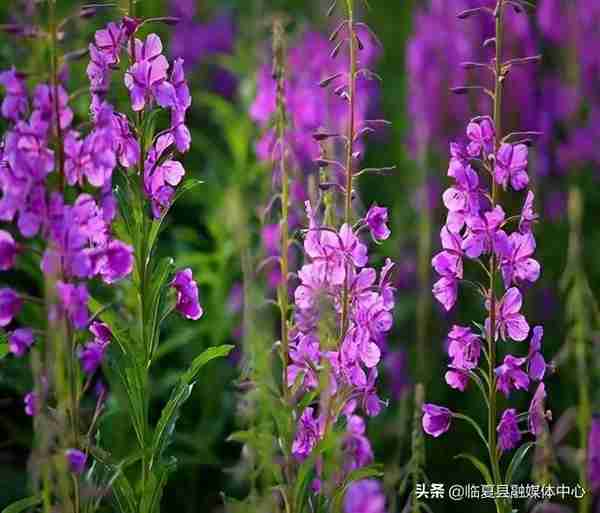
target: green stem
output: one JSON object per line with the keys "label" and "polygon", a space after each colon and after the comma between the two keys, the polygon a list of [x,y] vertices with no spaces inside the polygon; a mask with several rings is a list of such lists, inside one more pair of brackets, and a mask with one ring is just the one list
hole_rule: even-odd
{"label": "green stem", "polygon": [[[588,316],[589,308],[586,302],[589,289],[583,264],[582,245],[582,233],[581,222],[583,215],[583,199],[580,189],[576,186],[572,186],[569,195],[569,220],[571,227],[569,250],[569,270],[573,276],[573,280],[571,284],[570,303],[568,311],[572,312],[573,318],[573,327],[570,339],[571,343],[570,349],[577,372],[578,402],[577,422],[580,448],[582,452],[582,460],[579,466],[580,484],[588,490],[587,460],[588,450],[588,436],[591,424],[592,409],[589,386],[588,353],[589,327]],[[590,494],[586,494],[578,503],[580,513],[589,513],[592,507]]]}
{"label": "green stem", "polygon": [[289,358],[289,337],[288,328],[289,295],[288,284],[289,264],[288,257],[290,241],[289,230],[289,174],[286,159],[285,143],[286,121],[286,115],[284,95],[285,77],[285,57],[284,30],[282,22],[277,20],[273,28],[273,43],[275,58],[275,65],[277,76],[277,91],[276,96],[277,100],[277,135],[279,143],[281,182],[281,204],[280,241],[281,245],[280,255],[281,282],[278,288],[278,300],[280,311],[281,335],[283,371],[282,386],[284,398],[288,398],[287,370]]}
{"label": "green stem", "polygon": [[[495,337],[496,329],[496,311],[497,303],[495,295],[495,288],[497,276],[497,264],[494,252],[491,252],[489,267],[490,327],[487,339],[489,359],[488,376],[490,385],[489,389],[488,428],[488,443],[493,477],[496,484],[503,484],[500,468],[496,429],[497,417],[497,399],[495,370],[497,357]],[[493,117],[495,128],[495,150],[499,149],[502,137],[502,101],[504,77],[502,66],[504,0],[498,0],[495,13],[495,29],[496,41],[495,64],[495,80],[493,112]],[[498,199],[498,189],[495,179],[492,174],[492,209],[496,206]],[[498,513],[504,513],[506,502],[500,499],[496,499],[496,508]]]}
{"label": "green stem", "polygon": [[[347,148],[345,169],[346,173],[344,220],[344,221],[350,228],[352,225],[352,196],[354,176],[353,163],[354,142],[355,134],[355,103],[357,60],[356,51],[357,51],[354,27],[354,17],[353,0],[346,0],[348,20],[347,21],[349,44],[349,116],[347,130]],[[347,271],[344,283],[341,328],[341,337],[345,336],[348,326],[349,294],[349,276]]]}

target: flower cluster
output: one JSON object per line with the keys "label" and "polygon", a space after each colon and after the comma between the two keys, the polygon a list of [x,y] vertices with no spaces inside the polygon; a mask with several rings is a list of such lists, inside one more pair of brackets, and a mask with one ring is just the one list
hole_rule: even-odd
{"label": "flower cluster", "polygon": [[[319,386],[322,371],[327,370],[328,389],[333,401],[339,401],[339,411],[350,417],[348,422],[355,426],[360,419],[353,412],[360,411],[369,416],[377,416],[383,405],[376,392],[377,366],[380,361],[386,335],[392,327],[392,312],[394,305],[394,289],[390,281],[393,265],[389,258],[377,277],[377,270],[368,266],[367,247],[352,228],[345,224],[337,232],[322,225],[308,201],[305,205],[310,224],[304,243],[305,254],[308,259],[298,273],[300,283],[295,291],[295,330],[290,346],[291,363],[288,367],[288,386],[292,387],[299,382],[302,390],[306,392]],[[302,414],[293,453],[300,458],[305,457],[312,449],[323,432],[317,427],[325,420],[315,417],[311,407]],[[336,336],[341,327],[344,288],[347,279],[349,286],[348,326],[338,348]],[[360,224],[368,228],[368,219],[374,215],[368,213]],[[349,431],[356,436],[360,430],[351,427]],[[377,230],[387,231],[387,226],[378,226]],[[325,326],[329,318],[332,326]],[[369,453],[369,449],[360,452]]]}
{"label": "flower cluster", "polygon": [[[487,317],[476,332],[472,327],[454,325],[448,335],[449,368],[444,378],[450,387],[464,392],[471,381],[476,381],[491,411],[495,413],[496,394],[500,392],[509,397],[514,390],[528,390],[538,382],[528,413],[520,414],[513,408],[504,410],[498,425],[489,426],[497,430],[497,445],[501,452],[517,448],[522,438],[521,421],[527,421],[527,431],[539,437],[545,429],[545,419],[550,415],[545,410],[546,389],[543,381],[549,368],[541,351],[543,332],[541,325],[531,328],[522,311],[524,286],[538,281],[542,268],[534,256],[536,247],[533,226],[538,217],[534,210],[534,193],[527,190],[529,183],[528,167],[529,149],[522,137],[533,132],[501,134],[495,125],[502,120],[480,115],[468,123],[464,142],[451,142],[448,174],[453,183],[442,195],[448,214],[440,235],[442,250],[432,258],[432,265],[439,276],[433,287],[433,295],[448,312],[457,304],[460,283],[468,283],[476,287],[481,294]],[[500,61],[506,48],[495,47],[495,56],[488,67],[495,77],[493,97],[495,117],[501,115],[502,96],[507,71],[513,61],[525,63],[537,58],[514,59],[505,64]],[[429,404],[423,407],[423,429],[435,438],[448,431],[453,416],[464,417],[443,407]],[[499,201],[499,191],[526,192],[521,212],[509,216]],[[484,284],[465,279],[465,262],[476,262],[483,270],[488,281]],[[496,360],[505,342],[512,341],[511,346],[516,348],[529,338],[526,355],[505,354],[501,364]],[[503,30],[504,13],[510,11],[503,0],[498,0],[495,12],[498,30]],[[492,466],[497,465],[496,436],[490,436],[488,444]],[[463,12],[463,17],[467,17],[484,9],[480,7]],[[494,34],[493,42],[497,45],[504,41],[499,34]],[[486,65],[471,62],[470,66]],[[480,358],[485,351],[486,359]]]}
{"label": "flower cluster", "polygon": [[[119,66],[123,52],[127,53],[130,64],[124,73],[124,83],[130,95],[132,111],[141,112],[155,105],[171,110],[171,127],[157,136],[143,163],[144,175],[144,192],[150,201],[154,217],[159,218],[171,204],[177,186],[181,181],[185,173],[183,166],[174,159],[174,152],[185,153],[190,149],[191,139],[189,130],[185,123],[186,113],[191,105],[191,96],[185,77],[182,58],[170,63],[163,54],[162,42],[156,34],[149,34],[143,41],[133,36],[140,23],[126,17],[120,24],[111,23],[104,29],[97,31],[93,42],[89,47],[91,59],[87,71],[92,93],[92,108],[99,147],[108,151],[93,153],[114,166],[118,163],[125,168],[131,168],[139,164],[140,148],[132,134],[132,124],[124,114],[115,112],[112,106],[105,101],[112,75]],[[90,144],[81,146],[82,154],[76,162],[87,163],[85,149],[94,147]],[[78,168],[85,170],[85,165]]]}
{"label": "flower cluster", "polygon": [[[482,257],[490,258],[493,266],[492,272],[501,274],[505,292],[500,298],[494,298],[494,333],[490,333],[491,325],[492,291],[485,291],[485,306],[488,312],[483,335],[491,337],[495,340],[523,342],[532,333],[527,356],[519,357],[508,354],[495,370],[497,390],[509,396],[512,390],[528,390],[532,382],[542,382],[547,366],[541,351],[543,328],[537,325],[532,331],[521,311],[523,298],[521,288],[526,282],[533,283],[539,279],[541,268],[534,256],[536,246],[532,228],[537,216],[533,209],[534,194],[528,190],[520,215],[509,218],[499,204],[491,204],[491,190],[487,190],[475,166],[483,164],[490,172],[495,187],[520,191],[526,188],[529,182],[527,171],[528,149],[524,144],[511,144],[505,141],[494,152],[495,128],[492,119],[486,117],[473,119],[466,128],[467,144],[452,143],[448,175],[455,183],[443,193],[444,204],[448,210],[447,222],[440,232],[442,250],[432,258],[432,265],[440,277],[433,287],[433,294],[446,310],[451,310],[457,302],[459,285],[464,279],[464,262],[468,260],[480,262]],[[451,359],[445,381],[453,388],[464,392],[471,378],[471,374],[480,364],[482,337],[469,327],[454,326],[448,336],[448,353]],[[520,439],[516,425],[516,410],[506,410],[498,427],[501,448],[505,450],[515,447]],[[518,228],[511,233],[507,232],[513,219]]]}

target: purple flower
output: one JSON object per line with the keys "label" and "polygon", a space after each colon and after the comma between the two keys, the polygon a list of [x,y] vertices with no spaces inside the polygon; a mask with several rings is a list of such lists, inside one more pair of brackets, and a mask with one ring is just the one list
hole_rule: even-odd
{"label": "purple flower", "polygon": [[132,272],[134,260],[133,248],[119,240],[111,240],[105,248],[99,250],[99,257],[97,261],[96,267],[104,282],[108,284],[114,283],[126,277]]}
{"label": "purple flower", "polygon": [[175,188],[181,181],[185,174],[185,170],[180,162],[167,158],[163,160],[163,156],[174,142],[173,136],[170,132],[163,135],[159,136],[155,144],[150,150],[144,166],[144,189],[146,194],[151,200],[153,214],[155,218],[160,218],[169,207],[175,192]]}
{"label": "purple flower", "polygon": [[490,154],[493,150],[495,136],[495,130],[491,119],[487,117],[478,122],[471,121],[468,125],[466,133],[470,141],[467,148],[468,153],[472,157],[476,157],[481,156],[483,150],[484,154]]}
{"label": "purple flower", "polygon": [[600,416],[593,416],[589,436],[587,462],[588,460],[588,477],[589,483],[592,493],[597,494],[600,492]]}
{"label": "purple flower", "polygon": [[11,353],[18,357],[22,357],[28,349],[32,346],[34,342],[34,338],[33,333],[31,329],[25,328],[20,328],[10,333],[8,337],[9,347]]}
{"label": "purple flower", "polygon": [[491,251],[494,246],[497,239],[501,237],[504,232],[500,229],[505,221],[505,214],[501,206],[497,206],[492,210],[484,213],[483,216],[469,216],[466,220],[468,231],[467,236],[463,242],[462,247],[466,255],[470,258],[478,258],[483,254]]}
{"label": "purple flower", "polygon": [[451,388],[464,392],[467,387],[469,382],[470,376],[468,371],[464,369],[456,367],[453,364],[449,365],[449,370],[445,373],[444,378],[446,382]]}
{"label": "purple flower", "polygon": [[446,311],[450,311],[456,303],[458,295],[458,279],[451,277],[443,277],[434,284],[432,291],[434,296],[442,305]]}
{"label": "purple flower", "polygon": [[56,110],[55,105],[57,103],[59,112],[60,126],[62,130],[66,130],[70,125],[74,117],[73,112],[68,106],[69,99],[69,95],[62,85],[58,85],[58,100],[55,104],[54,93],[54,89],[51,85],[41,84],[35,88],[33,100],[33,110],[31,121],[33,125],[44,127],[45,130],[53,125]]}
{"label": "purple flower", "polygon": [[541,350],[541,344],[544,331],[542,326],[535,326],[532,331],[533,331],[532,340],[531,338],[528,360],[528,373],[530,378],[535,381],[543,381],[546,372],[547,366]]}
{"label": "purple flower", "polygon": [[371,232],[372,237],[377,241],[382,241],[388,239],[391,233],[386,223],[388,222],[388,212],[386,208],[377,206],[375,203],[369,209],[365,217],[365,221]]}
{"label": "purple flower", "polygon": [[546,418],[548,414],[545,410],[545,401],[547,396],[545,388],[545,384],[542,381],[538,386],[531,402],[529,409],[529,420],[528,422],[530,431],[533,435],[538,436],[544,432]]}
{"label": "purple flower", "polygon": [[449,342],[448,349],[448,353],[452,361],[452,365],[457,368],[467,370],[475,369],[478,364],[481,352],[481,340],[479,336],[474,333],[471,328],[454,325],[448,335]]}
{"label": "purple flower", "polygon": [[528,374],[522,370],[522,366],[526,363],[527,358],[519,358],[512,355],[505,356],[503,364],[495,369],[495,373],[497,377],[497,390],[501,391],[508,397],[512,389],[523,390],[527,390],[529,386],[530,382]]}
{"label": "purple flower", "polygon": [[0,270],[5,271],[10,270],[14,265],[17,252],[17,246],[11,234],[3,230],[0,230]]}
{"label": "purple flower", "polygon": [[16,71],[14,67],[10,70],[7,70],[0,73],[0,84],[6,89],[6,96],[3,101],[1,108],[2,116],[7,119],[16,123],[24,116],[28,109],[29,104],[28,100],[27,91],[23,75]]}
{"label": "purple flower", "polygon": [[528,281],[532,283],[538,280],[541,270],[539,262],[531,257],[535,254],[536,243],[532,233],[521,234],[516,232],[508,236],[504,235],[496,239],[496,249],[501,258],[500,266],[505,286],[508,288],[512,284],[516,284],[520,282]]}
{"label": "purple flower", "polygon": [[422,408],[423,413],[422,424],[424,431],[428,434],[436,438],[447,432],[450,427],[452,416],[452,412],[447,408],[432,404],[424,404]]}
{"label": "purple flower", "polygon": [[4,327],[8,325],[16,315],[20,312],[23,302],[16,292],[8,288],[0,289],[0,327]]}
{"label": "purple flower", "polygon": [[75,285],[58,281],[56,286],[59,300],[72,325],[78,329],[82,329],[86,327],[89,320],[88,302],[90,297],[86,285],[84,284]]}
{"label": "purple flower", "polygon": [[126,42],[126,37],[122,25],[118,25],[113,22],[109,22],[106,28],[96,31],[94,41],[95,46],[105,57],[109,65],[114,65],[119,62],[120,54],[122,45]]}
{"label": "purple flower", "polygon": [[174,88],[175,92],[176,103],[172,109],[171,122],[171,129],[176,147],[182,154],[189,150],[191,143],[191,136],[189,130],[185,124],[185,118],[186,112],[191,105],[192,100],[185,76],[183,65],[183,59],[176,59],[173,63],[171,78],[171,82]]}
{"label": "purple flower", "polygon": [[454,158],[450,163],[448,175],[455,179],[455,184],[443,193],[443,202],[449,212],[446,225],[449,230],[454,233],[458,233],[464,225],[467,216],[478,215],[480,208],[480,203],[481,196],[479,184],[479,178],[477,174],[470,165],[465,165]]}
{"label": "purple flower", "polygon": [[167,59],[162,54],[162,43],[158,35],[150,33],[144,42],[135,38],[133,56],[134,64],[130,67],[125,75],[125,84],[130,93],[133,110],[137,112],[143,110],[147,102],[154,98],[161,107],[173,107],[176,103],[176,95],[174,87],[167,80],[167,73],[169,66]]}
{"label": "purple flower", "polygon": [[[496,303],[495,333],[494,336],[496,340],[500,337],[503,340],[510,338],[516,341],[522,341],[527,338],[529,331],[529,326],[524,316],[520,312],[522,304],[522,295],[518,288],[513,287],[508,289],[501,300]],[[489,316],[486,320],[486,329],[489,333],[491,322]],[[489,299],[486,303],[486,307],[489,311]]]}
{"label": "purple flower", "polygon": [[352,482],[349,486],[344,499],[344,513],[385,513],[386,509],[386,499],[379,481],[372,479],[365,479]]}
{"label": "purple flower", "polygon": [[322,424],[320,419],[314,417],[314,409],[308,406],[303,412],[299,420],[296,435],[292,447],[292,453],[298,461],[303,461],[308,457],[322,436]]}
{"label": "purple flower", "polygon": [[83,370],[86,374],[91,375],[95,373],[102,363],[107,348],[111,337],[110,331],[105,324],[94,322],[90,328],[90,331],[95,334],[97,338],[85,345],[79,352],[79,359]]}
{"label": "purple flower", "polygon": [[519,443],[522,438],[522,436],[518,426],[518,415],[516,409],[508,409],[504,411],[497,429],[499,446],[502,451],[507,451],[515,448]]}
{"label": "purple flower", "polygon": [[535,213],[533,205],[534,201],[534,194],[532,191],[528,191],[524,204],[521,215],[519,223],[519,231],[524,234],[530,232],[534,223],[538,220],[539,216]]}
{"label": "purple flower", "polygon": [[39,412],[39,406],[38,395],[32,391],[25,395],[24,400],[25,408],[25,414],[31,417],[37,416]]}
{"label": "purple flower", "polygon": [[523,144],[512,145],[504,142],[499,149],[496,157],[496,161],[494,169],[494,180],[505,189],[509,183],[517,191],[524,189],[529,183],[529,177],[526,170],[528,163],[528,148]]}
{"label": "purple flower", "polygon": [[365,434],[366,432],[365,422],[360,416],[352,415],[348,419],[347,430],[348,434],[344,437],[343,444],[343,450],[345,454],[344,471],[348,473],[372,463],[374,458],[373,452],[369,441]]}
{"label": "purple flower", "polygon": [[443,251],[434,256],[432,260],[432,265],[439,275],[461,279],[463,278],[463,260],[462,239],[459,235],[449,230],[447,226],[443,226],[440,235]]}
{"label": "purple flower", "polygon": [[81,474],[85,469],[86,464],[87,460],[87,455],[83,452],[77,449],[67,449],[65,453],[69,466],[70,471],[74,474]]}
{"label": "purple flower", "polygon": [[301,384],[305,390],[314,389],[319,385],[318,376],[315,370],[318,366],[320,359],[320,350],[319,341],[317,337],[311,334],[305,335],[300,333],[298,342],[293,342],[290,346],[290,356],[291,362],[287,368],[287,383],[290,388],[296,383],[297,379],[301,376]]}
{"label": "purple flower", "polygon": [[198,320],[203,314],[203,310],[199,302],[199,295],[197,283],[193,279],[192,271],[189,267],[177,272],[171,286],[177,290],[177,298],[176,309],[185,317],[192,320]]}

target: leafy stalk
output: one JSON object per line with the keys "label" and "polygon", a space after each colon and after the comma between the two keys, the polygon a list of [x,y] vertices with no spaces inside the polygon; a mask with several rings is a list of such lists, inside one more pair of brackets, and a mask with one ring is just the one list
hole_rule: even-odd
{"label": "leafy stalk", "polygon": [[[487,340],[489,360],[488,373],[489,386],[488,409],[488,445],[491,462],[491,469],[495,484],[502,484],[496,428],[497,418],[497,397],[495,367],[497,358],[495,337],[496,329],[496,310],[497,302],[495,294],[495,288],[497,277],[497,264],[495,254],[493,250],[490,257],[489,266],[490,327],[487,336]],[[494,75],[493,118],[495,129],[495,151],[497,152],[500,147],[502,139],[502,105],[503,87],[505,78],[503,70],[503,44],[504,34],[503,29],[504,7],[504,0],[498,0],[494,13],[495,21],[495,52]],[[498,189],[495,178],[491,174],[492,190],[491,201],[493,210],[496,206],[498,199]],[[505,501],[496,498],[496,506],[498,513],[503,513],[505,509]]]}

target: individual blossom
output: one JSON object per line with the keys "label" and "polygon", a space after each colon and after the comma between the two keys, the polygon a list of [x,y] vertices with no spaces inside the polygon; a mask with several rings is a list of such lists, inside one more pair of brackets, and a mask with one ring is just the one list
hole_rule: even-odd
{"label": "individual blossom", "polygon": [[503,143],[497,153],[494,171],[494,180],[506,190],[509,183],[515,191],[523,190],[529,183],[529,177],[527,173],[528,157],[528,148],[523,144],[512,145],[507,143]]}
{"label": "individual blossom", "polygon": [[20,312],[23,302],[23,301],[16,292],[9,288],[2,288],[0,291],[0,327],[4,327],[8,325],[16,315]]}
{"label": "individual blossom", "polygon": [[55,119],[56,106],[58,106],[58,116],[60,123],[60,129],[65,130],[71,125],[74,115],[72,109],[68,106],[69,100],[69,95],[61,84],[56,88],[58,92],[56,101],[55,98],[55,88],[47,84],[40,84],[34,89],[33,104],[33,110],[31,118],[32,125],[41,129],[46,130],[53,125],[53,119]]}
{"label": "individual blossom", "polygon": [[128,276],[133,271],[134,257],[133,247],[117,239],[111,241],[103,248],[97,251],[96,260],[96,268],[105,283],[110,284],[114,283]]}
{"label": "individual blossom", "polygon": [[447,432],[450,427],[452,417],[452,413],[448,408],[432,404],[424,404],[422,408],[423,414],[422,423],[424,431],[428,434],[436,438]]}
{"label": "individual blossom", "polygon": [[39,410],[39,406],[38,395],[34,392],[30,392],[24,396],[25,411],[26,415],[32,417],[37,416]]}
{"label": "individual blossom", "polygon": [[301,378],[300,382],[305,390],[315,389],[318,385],[318,376],[315,370],[320,362],[320,347],[318,338],[312,334],[300,334],[297,341],[291,342],[289,355],[291,362],[287,367],[287,383],[290,388]]}
{"label": "individual blossom", "polygon": [[158,137],[156,142],[149,152],[144,167],[144,190],[147,196],[151,201],[152,211],[155,218],[160,218],[163,214],[170,206],[175,192],[175,188],[181,181],[185,174],[185,170],[180,162],[168,158],[168,151],[174,142],[173,135],[169,132]]}
{"label": "individual blossom", "polygon": [[457,159],[452,159],[448,171],[448,175],[454,179],[455,183],[443,193],[442,199],[445,206],[449,211],[446,225],[449,230],[454,233],[458,233],[463,227],[466,221],[467,217],[478,215],[481,207],[481,194],[479,178],[476,172],[469,164],[465,164]]}
{"label": "individual blossom", "polygon": [[25,328],[19,328],[9,334],[8,339],[9,349],[11,353],[18,357],[22,357],[26,352],[34,343],[34,338],[33,333],[31,329]]}
{"label": "individual blossom", "polygon": [[544,333],[542,326],[535,326],[532,331],[533,331],[532,340],[531,338],[528,360],[528,373],[530,378],[535,381],[541,381],[544,379],[548,366],[541,351],[543,333]]}
{"label": "individual blossom", "polygon": [[84,346],[79,353],[79,359],[83,370],[86,374],[91,375],[95,373],[102,363],[109,342],[97,339],[95,339]]}
{"label": "individual blossom", "polygon": [[484,213],[483,216],[475,215],[467,217],[466,222],[468,228],[467,235],[462,244],[462,248],[467,256],[473,259],[490,252],[494,247],[496,242],[504,233],[501,228],[505,220],[505,213],[501,206],[496,206],[494,209]]}
{"label": "individual blossom", "polygon": [[78,329],[82,329],[86,327],[89,321],[89,315],[88,304],[90,297],[86,285],[82,284],[76,285],[58,281],[56,287],[60,303],[63,309],[73,326]]}
{"label": "individual blossom", "polygon": [[541,267],[538,261],[533,258],[536,247],[535,238],[531,232],[523,234],[515,232],[508,236],[496,239],[497,250],[501,257],[500,267],[505,287],[527,281],[532,283],[538,280],[541,271]]}
{"label": "individual blossom", "polygon": [[497,377],[497,389],[502,392],[508,397],[513,389],[522,390],[528,389],[530,382],[529,375],[522,369],[528,358],[519,358],[512,355],[507,355],[504,360],[502,365],[495,369],[495,373]]}
{"label": "individual blossom", "polygon": [[29,102],[25,80],[25,76],[19,72],[13,67],[12,69],[0,72],[0,84],[5,88],[6,94],[1,107],[2,116],[7,119],[15,123],[24,117],[29,107]]}
{"label": "individual blossom", "polygon": [[533,191],[528,191],[523,207],[519,222],[519,231],[524,234],[528,233],[531,231],[533,224],[537,221],[539,217],[534,210],[534,199],[535,197]]}
{"label": "individual blossom", "polygon": [[176,289],[177,293],[177,298],[176,309],[185,317],[192,320],[198,320],[204,313],[199,301],[199,295],[197,283],[193,279],[192,271],[189,267],[177,272],[171,284],[172,287]]}
{"label": "individual blossom", "polygon": [[466,132],[469,140],[470,141],[467,147],[468,154],[472,157],[478,157],[482,155],[486,155],[492,152],[495,138],[495,131],[492,120],[487,116],[479,121],[473,121],[469,122]]}
{"label": "individual blossom", "polygon": [[175,144],[179,152],[184,153],[189,150],[191,143],[191,136],[188,128],[185,124],[185,118],[186,112],[192,104],[192,98],[185,77],[183,63],[183,59],[176,59],[173,63],[171,77],[171,83],[175,91],[175,103],[171,111],[171,129]]}
{"label": "individual blossom", "polygon": [[144,42],[135,38],[132,56],[134,63],[125,74],[125,85],[130,92],[132,109],[137,112],[143,110],[146,104],[154,99],[162,107],[174,107],[176,94],[172,84],[167,81],[167,73],[169,66],[167,59],[162,55],[163,47],[159,36],[155,34],[149,34]]}
{"label": "individual blossom", "polygon": [[[529,331],[529,326],[525,318],[520,312],[522,304],[522,296],[520,291],[515,286],[506,291],[503,297],[496,305],[495,333],[494,336],[497,340],[499,336],[503,340],[510,338],[516,341],[522,341],[527,338]],[[489,316],[486,320],[486,330],[489,331],[490,319]],[[486,301],[486,306],[489,311],[489,301]]]}
{"label": "individual blossom", "polygon": [[3,230],[0,230],[0,270],[5,271],[9,270],[14,267],[17,251],[17,246],[11,234]]}
{"label": "individual blossom", "polygon": [[366,436],[366,428],[364,420],[359,415],[352,415],[348,418],[347,427],[347,433],[342,443],[345,456],[344,471],[348,473],[365,466],[370,465],[373,461],[374,457],[370,442]]}
{"label": "individual blossom", "polygon": [[547,395],[544,382],[541,382],[535,392],[529,408],[529,418],[528,423],[530,432],[537,437],[543,433],[546,425],[546,419],[550,414],[545,411],[545,402]]}
{"label": "individual blossom", "polygon": [[507,451],[513,449],[518,445],[522,438],[522,435],[518,426],[518,415],[516,409],[507,409],[503,413],[499,424],[497,428],[499,446],[502,451]]}
{"label": "individual blossom", "polygon": [[77,475],[82,474],[85,469],[86,464],[87,460],[87,455],[83,452],[77,449],[66,449],[65,454],[66,458],[69,465],[69,469],[72,473]]}
{"label": "individual blossom", "polygon": [[473,370],[478,364],[481,352],[481,340],[479,336],[472,332],[471,328],[454,325],[448,336],[448,353],[451,359],[449,369],[445,375],[446,382],[453,388],[463,391],[465,390],[469,380],[469,371]]}
{"label": "individual blossom", "polygon": [[344,500],[344,513],[385,513],[386,509],[386,499],[379,481],[372,479],[362,479],[364,480],[355,481],[350,484],[346,492]]}
{"label": "individual blossom", "polygon": [[365,217],[365,221],[370,230],[372,237],[377,241],[382,241],[388,239],[391,233],[391,232],[387,225],[388,219],[388,212],[386,208],[380,207],[376,205],[371,206]]}
{"label": "individual blossom", "polygon": [[312,451],[322,436],[322,423],[320,418],[314,418],[314,409],[308,406],[303,412],[298,422],[297,430],[292,447],[292,453],[297,460],[302,461],[306,459]]}

